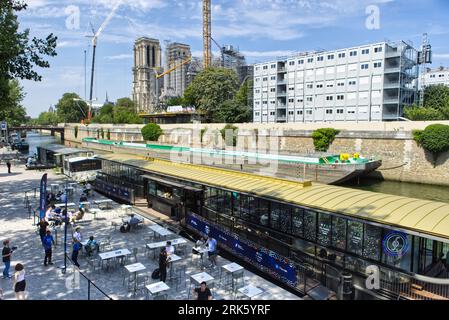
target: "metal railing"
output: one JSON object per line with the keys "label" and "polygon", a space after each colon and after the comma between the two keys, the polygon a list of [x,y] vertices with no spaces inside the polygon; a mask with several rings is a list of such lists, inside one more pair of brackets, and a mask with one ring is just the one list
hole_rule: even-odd
{"label": "metal railing", "polygon": [[[73,269],[73,275],[71,279],[69,277],[69,281],[65,283],[73,286],[72,289],[76,289],[80,290],[85,289],[87,290],[86,295],[87,293],[87,300],[115,300],[111,297],[100,288],[87,276],[76,267],[70,257],[65,253],[66,260],[72,265]],[[87,288],[81,287],[81,283],[83,279],[86,283]]]}

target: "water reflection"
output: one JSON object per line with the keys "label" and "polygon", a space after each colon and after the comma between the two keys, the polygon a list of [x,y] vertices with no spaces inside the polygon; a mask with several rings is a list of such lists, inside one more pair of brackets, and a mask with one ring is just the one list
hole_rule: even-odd
{"label": "water reflection", "polygon": [[37,146],[53,143],[59,143],[61,139],[53,137],[49,133],[48,135],[44,134],[40,134],[35,132],[27,132],[27,136],[26,141],[28,142],[29,146],[29,155],[34,155],[37,151]]}

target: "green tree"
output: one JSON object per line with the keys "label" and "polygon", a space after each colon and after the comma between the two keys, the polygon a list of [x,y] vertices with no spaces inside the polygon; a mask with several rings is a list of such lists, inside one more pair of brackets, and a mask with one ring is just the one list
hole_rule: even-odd
{"label": "green tree", "polygon": [[[449,119],[449,87],[442,85],[437,85],[435,86],[429,86],[425,88],[424,97],[424,107],[428,109],[432,109],[440,111],[443,115],[445,119]],[[439,119],[442,120],[444,119]]]}
{"label": "green tree", "polygon": [[227,145],[230,145],[227,140],[229,140],[229,136],[227,138],[227,135],[229,135],[232,133],[232,146],[236,147],[237,143],[238,129],[239,128],[231,124],[226,124],[224,128],[220,130],[221,135],[223,140],[224,140]]}
{"label": "green tree", "polygon": [[441,120],[445,118],[444,114],[443,113],[436,109],[430,108],[425,108],[427,107],[422,108],[415,105],[416,106],[412,106],[404,108],[404,116],[408,119],[412,120],[413,121],[426,121]]}
{"label": "green tree", "polygon": [[35,71],[35,67],[45,68],[49,68],[49,62],[44,59],[45,55],[52,57],[56,55],[56,42],[57,38],[51,34],[44,39],[34,38],[30,39],[29,34],[29,28],[19,32],[19,23],[16,13],[24,10],[28,7],[23,1],[15,0],[10,0],[6,1],[0,1],[0,116],[16,124],[24,120],[25,114],[25,110],[16,102],[20,102],[23,97],[20,86],[16,83],[11,81],[15,79],[24,79],[36,81],[41,81],[41,76]]}
{"label": "green tree", "polygon": [[432,154],[433,158],[433,163],[435,167],[439,154],[449,151],[449,126],[441,124],[435,124],[427,127],[424,131],[417,130],[413,131],[413,135],[416,142],[420,145],[426,150]]}
{"label": "green tree", "polygon": [[248,107],[246,105],[242,105],[238,104],[235,100],[228,100],[221,104],[219,109],[213,114],[213,121],[219,123],[242,123],[251,121],[252,117],[252,110]]}
{"label": "green tree", "polygon": [[159,137],[163,134],[163,131],[160,126],[154,123],[150,123],[150,124],[145,125],[141,130],[142,135],[145,141],[158,141]]}
{"label": "green tree", "polygon": [[322,128],[314,131],[312,135],[313,141],[315,148],[316,151],[326,152],[329,148],[331,144],[334,140],[336,136],[340,133],[340,131],[332,128]]}
{"label": "green tree", "polygon": [[95,123],[108,124],[113,123],[113,119],[114,105],[109,103],[102,106],[97,114],[93,117],[92,122]]}
{"label": "green tree", "polygon": [[17,80],[8,80],[7,85],[4,92],[5,98],[0,100],[0,119],[7,121],[8,125],[17,126],[26,123],[26,112],[25,108],[21,104],[21,103],[25,95],[22,88]]}
{"label": "green tree", "polygon": [[241,86],[237,93],[236,92],[235,101],[238,105],[244,106],[248,106],[248,97],[249,91],[252,86],[252,80],[248,79],[241,85]]}
{"label": "green tree", "polygon": [[59,123],[59,119],[56,113],[52,112],[44,112],[40,113],[36,121],[36,124],[41,125],[56,125]]}
{"label": "green tree", "polygon": [[133,101],[129,98],[127,97],[123,97],[125,98],[119,98],[116,103],[116,107],[122,107],[127,109],[131,111],[135,111],[135,105]]}
{"label": "green tree", "polygon": [[209,121],[213,120],[213,115],[220,107],[223,102],[234,99],[236,93],[239,87],[237,75],[235,71],[223,68],[208,68],[197,75],[190,85],[185,89],[184,98],[187,105],[195,106],[199,112],[203,112],[205,115],[207,120]]}
{"label": "green tree", "polygon": [[60,99],[56,105],[57,114],[60,120],[66,123],[77,123],[86,118],[86,116],[88,113],[88,105],[83,101],[76,101],[81,98],[75,93],[65,93],[61,99]]}
{"label": "green tree", "polygon": [[166,103],[168,107],[169,106],[187,106],[185,99],[182,97],[175,97],[168,99]]}

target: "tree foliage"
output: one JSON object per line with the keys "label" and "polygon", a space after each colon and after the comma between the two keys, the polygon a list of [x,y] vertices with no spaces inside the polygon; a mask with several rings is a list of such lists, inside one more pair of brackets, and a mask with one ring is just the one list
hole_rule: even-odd
{"label": "tree foliage", "polygon": [[331,144],[334,140],[336,136],[340,133],[340,131],[332,128],[322,128],[314,131],[312,135],[313,140],[316,152],[317,151],[326,152],[329,148]]}
{"label": "tree foliage", "polygon": [[187,106],[187,104],[184,98],[182,97],[174,97],[169,99],[168,99],[166,103],[168,107],[169,106]]}
{"label": "tree foliage", "polygon": [[0,118],[6,120],[12,125],[24,124],[26,120],[26,111],[20,104],[24,97],[23,90],[15,79],[22,79],[38,81],[42,79],[34,67],[49,68],[49,62],[43,58],[47,56],[52,57],[56,55],[56,42],[57,38],[51,34],[44,39],[34,38],[30,39],[29,32],[29,28],[19,32],[19,23],[16,13],[26,9],[27,5],[23,1],[15,0],[2,0],[0,3]]}
{"label": "tree foliage", "polygon": [[83,101],[77,101],[81,98],[75,93],[65,93],[56,105],[56,112],[58,117],[61,122],[68,123],[75,123],[82,122],[80,121],[87,118],[89,106]]}
{"label": "tree foliage", "polygon": [[93,119],[93,123],[112,124],[141,124],[143,121],[135,112],[134,102],[128,98],[122,98],[118,99],[116,105],[110,104],[106,104],[102,107],[100,109],[97,115]]}
{"label": "tree foliage", "polygon": [[163,134],[163,131],[160,126],[154,123],[150,123],[150,124],[145,125],[141,130],[142,135],[145,141],[158,141],[159,137]]}
{"label": "tree foliage", "polygon": [[208,68],[197,75],[190,85],[185,89],[184,98],[187,105],[195,106],[197,110],[204,113],[209,121],[213,121],[213,114],[218,111],[223,102],[234,99],[236,93],[239,87],[238,78],[235,71],[223,68]]}
{"label": "tree foliage", "polygon": [[415,121],[422,121],[449,120],[449,87],[443,85],[427,86],[424,92],[424,104],[422,108],[415,106],[406,107],[404,110],[404,116],[409,119]]}
{"label": "tree foliage", "polygon": [[59,122],[59,118],[55,112],[41,112],[35,122],[39,125],[57,125]]}
{"label": "tree foliage", "polygon": [[221,104],[219,109],[213,114],[213,121],[219,123],[242,123],[251,121],[252,115],[252,110],[246,105],[241,105],[236,102],[236,100],[228,100]]}
{"label": "tree foliage", "polygon": [[416,142],[426,150],[430,152],[433,156],[434,166],[436,163],[437,159],[440,154],[449,151],[449,126],[441,124],[436,124],[426,127],[424,131],[417,130],[413,131],[413,135]]}

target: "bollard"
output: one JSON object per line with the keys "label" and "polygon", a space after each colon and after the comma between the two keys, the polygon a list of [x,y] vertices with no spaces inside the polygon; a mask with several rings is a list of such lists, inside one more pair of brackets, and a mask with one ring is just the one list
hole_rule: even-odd
{"label": "bollard", "polygon": [[340,300],[351,300],[352,298],[353,291],[352,278],[352,274],[348,273],[344,273],[341,275],[340,292]]}

